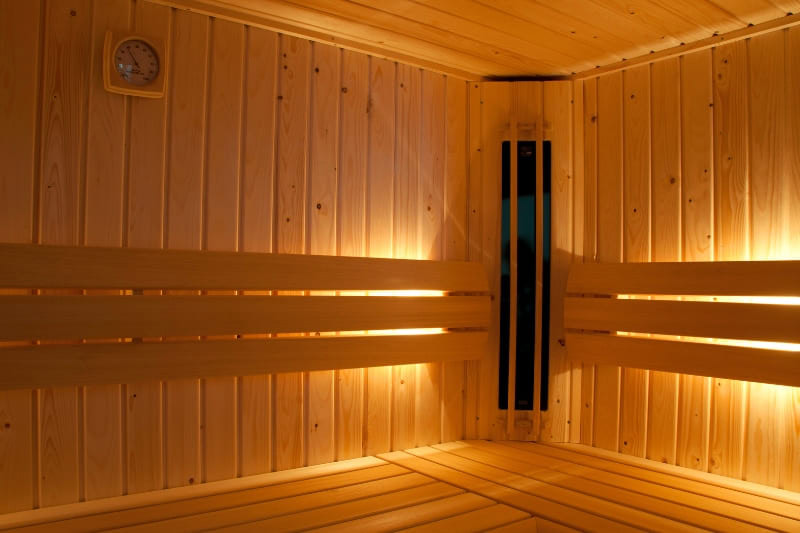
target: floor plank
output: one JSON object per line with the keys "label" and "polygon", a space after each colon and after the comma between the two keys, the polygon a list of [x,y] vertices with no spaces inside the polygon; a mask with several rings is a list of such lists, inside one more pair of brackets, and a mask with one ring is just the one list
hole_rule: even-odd
{"label": "floor plank", "polygon": [[535,532],[675,530],[755,531],[759,530],[800,531],[800,495],[739,480],[721,480],[716,476],[579,445],[467,440],[381,454],[371,457],[209,483],[0,515],[0,530],[18,527],[25,531],[194,531],[199,529],[293,531],[316,529],[322,531],[464,531]]}
{"label": "floor plank", "polygon": [[655,531],[692,531],[698,528],[659,516],[650,514],[629,506],[604,500],[584,493],[566,489],[537,479],[528,478],[515,473],[509,472],[430,447],[412,449],[409,452],[452,469],[473,475],[533,495],[558,503],[575,507],[609,520],[616,520],[632,527]]}
{"label": "floor plank", "polygon": [[[441,447],[451,453],[512,472],[612,501],[623,502],[640,510],[666,517],[676,517],[695,526],[719,530],[748,528],[752,530],[763,530],[760,525],[769,525],[778,529],[793,525],[787,519],[697,495],[693,495],[665,487],[553,459],[523,452],[495,443],[476,442],[472,443],[452,443]],[[733,519],[716,513],[720,505],[724,506],[727,515],[739,518]]]}
{"label": "floor plank", "polygon": [[457,531],[463,533],[486,531],[490,528],[494,528],[530,517],[528,513],[500,504],[491,506],[439,520],[404,530],[408,533],[439,533],[443,531]]}
{"label": "floor plank", "polygon": [[386,479],[382,479],[326,490],[246,505],[233,507],[210,512],[201,512],[168,520],[145,523],[125,529],[125,531],[196,531],[200,529],[223,528],[249,522],[257,522],[292,513],[299,513],[342,502],[359,501],[378,495],[432,484],[434,480],[415,473],[411,473]]}
{"label": "floor plank", "polygon": [[428,522],[432,524],[454,515],[461,516],[472,511],[492,508],[494,501],[471,493],[463,493],[458,495],[371,516],[326,527],[318,530],[328,532],[369,531],[373,532],[394,531],[401,528],[407,528]]}
{"label": "floor plank", "polygon": [[[407,452],[391,452],[378,456],[381,458],[404,467],[492,499],[499,502],[575,528],[587,531],[637,531],[638,529],[612,520],[589,513],[577,508],[553,502],[544,498],[508,487],[471,474],[464,473]],[[415,452],[420,453],[418,448]]]}
{"label": "floor plank", "polygon": [[421,486],[393,492],[382,491],[382,494],[335,505],[330,505],[330,499],[320,499],[312,509],[299,513],[280,516],[272,519],[252,522],[233,527],[221,529],[221,531],[279,531],[288,532],[320,527],[345,521],[351,521],[358,518],[395,509],[410,507],[445,496],[455,495],[464,491],[442,483],[431,483]]}
{"label": "floor plank", "polygon": [[[625,458],[642,462],[640,466],[629,463],[619,463],[588,454],[580,453],[571,448],[564,446],[534,445],[529,446],[525,443],[503,442],[504,445],[527,451],[535,449],[535,453],[597,468],[605,471],[617,473],[631,478],[648,481],[694,494],[702,495],[796,520],[800,519],[800,508],[796,505],[764,496],[749,493],[696,480],[689,479],[666,472],[669,466],[637,458]],[[653,470],[642,467],[648,463],[653,463],[652,468],[658,466],[659,470]],[[690,473],[695,471],[675,466]]]}

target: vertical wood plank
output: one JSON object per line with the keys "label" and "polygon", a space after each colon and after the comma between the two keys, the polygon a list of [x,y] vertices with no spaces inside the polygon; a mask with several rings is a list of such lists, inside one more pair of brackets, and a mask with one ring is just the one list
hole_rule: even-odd
{"label": "vertical wood plank", "polygon": [[[740,41],[717,47],[713,50],[714,92],[715,214],[715,260],[745,260],[749,258],[748,175],[748,84],[747,41]],[[709,468],[710,472],[737,478],[742,478],[744,435],[744,403],[747,393],[747,383],[715,378],[713,388]]]}
{"label": "vertical wood plank", "polygon": [[[584,106],[583,127],[584,195],[583,258],[584,262],[595,262],[597,257],[596,237],[597,211],[598,157],[598,88],[597,77],[584,81]],[[594,441],[594,413],[595,405],[594,396],[596,369],[595,365],[583,364],[581,378],[581,417],[580,444],[593,445]]]}
{"label": "vertical wood plank", "polygon": [[[35,191],[37,184],[38,164],[37,112],[40,82],[40,56],[42,47],[40,22],[42,5],[38,2],[25,3],[8,3],[0,6],[0,49],[5,50],[0,56],[0,71],[14,73],[0,89],[0,111],[5,120],[0,131],[0,159],[4,163],[0,172],[0,241],[31,243],[37,238]],[[38,475],[36,461],[37,445],[37,417],[34,411],[37,407],[37,391],[25,390],[3,391],[0,395],[0,480],[0,513],[31,509],[38,504]],[[0,290],[0,294],[30,294],[30,291]]]}
{"label": "vertical wood plank", "polygon": [[[309,77],[311,54],[311,45],[309,41],[289,36],[280,35],[280,70],[276,189],[277,194],[276,223],[276,251],[280,253],[304,253],[304,240],[308,138]],[[274,468],[280,470],[303,466],[305,454],[304,447],[303,376],[300,372],[275,375],[274,410],[275,427],[273,448],[275,457]]]}
{"label": "vertical wood plank", "polygon": [[0,93],[0,111],[3,117],[3,126],[0,130],[0,161],[4,162],[0,170],[0,223],[0,242],[31,242],[34,237],[34,224],[33,211],[36,164],[38,101],[40,67],[41,35],[41,1],[26,2],[5,2],[0,5],[0,46],[4,52],[0,56],[0,69],[6,73],[13,73],[12,77],[3,83]]}
{"label": "vertical wood plank", "polygon": [[[784,214],[786,218],[784,232],[786,238],[784,242],[786,258],[800,258],[800,150],[788,150],[785,156],[786,169],[784,175]],[[795,27],[786,31],[784,56],[786,61],[786,80],[787,112],[788,122],[786,131],[787,139],[797,139],[800,134],[800,56],[797,52],[800,48],[800,29]],[[796,461],[794,467],[800,476],[800,461]],[[800,431],[795,430],[794,435],[796,439],[800,440]]]}
{"label": "vertical wood plank", "polygon": [[[624,164],[623,177],[623,224],[624,232],[623,257],[625,262],[646,262],[650,260],[650,83],[650,64],[624,70],[623,117]],[[647,434],[648,390],[649,372],[645,370],[624,368],[621,391],[620,438],[620,449],[622,453],[643,457],[646,449]]]}
{"label": "vertical wood plank", "polygon": [[[368,151],[367,170],[367,219],[366,224],[367,252],[370,257],[393,257],[393,229],[395,165],[396,119],[396,64],[385,59],[371,58],[369,76]],[[366,371],[366,392],[363,437],[365,442],[364,453],[368,455],[385,452],[391,449],[392,393],[392,367],[372,367]]]}
{"label": "vertical wood plank", "polygon": [[680,145],[681,116],[680,111],[680,58],[673,58],[668,60],[657,62],[652,65],[651,78],[652,107],[651,114],[652,144],[652,205],[653,209],[651,234],[652,256],[653,261],[679,261],[681,256],[680,221],[681,160]]}
{"label": "vertical wood plank", "polygon": [[[481,118],[482,104],[481,97],[483,84],[471,81],[468,85],[468,202],[467,209],[468,249],[469,261],[482,262],[482,219],[483,215],[482,194],[483,183],[482,172],[482,131]],[[465,366],[464,399],[464,437],[471,439],[479,438],[481,406],[480,373],[481,361],[466,361]]]}
{"label": "vertical wood plank", "polygon": [[[780,31],[751,38],[749,42],[749,99],[750,109],[749,148],[750,152],[751,260],[779,259],[783,257],[784,247],[784,195],[787,191],[783,190],[784,154],[793,151],[784,147],[786,110],[784,41],[786,32]],[[750,383],[746,406],[747,420],[745,439],[743,477],[750,481],[775,486],[779,484],[786,437],[783,433],[785,397],[780,387],[759,383]]]}
{"label": "vertical wood plank", "polygon": [[[339,109],[340,97],[345,89],[341,79],[340,50],[333,47],[312,43],[310,114],[309,136],[310,154],[308,184],[309,188],[308,221],[308,238],[309,254],[336,255],[337,245],[336,233],[338,164]],[[332,462],[335,457],[334,437],[335,433],[334,404],[334,371],[329,371],[308,372],[306,395],[307,409],[306,435],[307,465]]]}
{"label": "vertical wood plank", "polygon": [[[339,153],[340,172],[338,207],[338,230],[339,254],[347,256],[366,256],[367,165],[368,161],[368,132],[370,115],[373,105],[370,101],[370,58],[366,55],[345,50],[342,55],[341,126]],[[364,433],[364,369],[343,369],[336,372],[336,443],[335,456],[338,461],[362,456]]]}
{"label": "vertical wood plank", "polygon": [[[596,233],[597,258],[599,262],[621,262],[623,258],[622,242],[623,168],[623,88],[622,73],[617,72],[598,78],[597,118],[598,122],[597,221]],[[594,433],[593,442],[595,446],[614,451],[619,450],[620,406],[620,368],[606,365],[597,365],[595,373]]]}
{"label": "vertical wood plank", "polygon": [[[651,153],[652,177],[652,214],[651,245],[653,261],[677,261],[681,260],[680,207],[681,176],[680,129],[680,58],[674,58],[652,64],[651,74],[651,119],[652,141]],[[674,465],[676,459],[678,389],[679,375],[674,373],[651,371],[649,377],[649,396],[648,405],[646,458]]]}
{"label": "vertical wood plank", "polygon": [[[80,242],[81,200],[84,176],[86,117],[90,64],[92,6],[89,0],[75,2],[56,2],[48,4],[45,15],[45,29],[41,119],[40,233],[42,244],[76,245]],[[80,436],[79,390],[74,387],[39,390],[39,456],[40,475],[39,506],[47,506],[75,502],[81,497]]]}
{"label": "vertical wood plank", "polygon": [[[14,74],[10,83],[4,83],[0,92],[0,113],[3,117],[3,125],[0,129],[0,161],[4,162],[0,170],[0,241],[30,243],[34,241],[34,192],[37,168],[37,128],[41,39],[41,2],[5,2],[0,5],[0,49],[5,50],[0,56],[0,71]],[[0,392],[0,480],[0,514],[31,509],[35,504],[36,471],[34,465],[34,390],[17,390]]]}
{"label": "vertical wood plank", "polygon": [[[396,258],[416,259],[420,257],[419,231],[420,227],[420,185],[419,181],[421,117],[421,70],[410,66],[398,64],[396,85],[395,181],[394,185],[393,254]],[[392,401],[391,444],[393,451],[415,446],[415,415],[416,365],[401,365],[393,368],[392,387],[393,397]]]}
{"label": "vertical wood plank", "polygon": [[[682,170],[681,183],[682,252],[684,261],[712,261],[713,213],[713,123],[712,54],[711,49],[686,55],[680,59],[681,101],[681,144]],[[676,449],[676,464],[705,471],[708,467],[708,451],[710,420],[710,391],[711,379],[697,376],[681,375],[679,379],[678,434]]]}
{"label": "vertical wood plank", "polygon": [[550,295],[549,376],[542,376],[542,380],[549,379],[548,411],[542,413],[541,440],[556,442],[569,441],[568,421],[570,408],[570,366],[566,360],[565,336],[563,325],[563,305],[569,268],[572,262],[573,236],[573,169],[572,164],[571,83],[566,81],[543,83],[543,114],[545,139],[551,141],[551,201],[550,220],[551,224],[550,277],[551,291]]}
{"label": "vertical wood plank", "polygon": [[[239,24],[212,18],[210,36],[208,105],[207,115],[206,166],[204,221],[206,249],[217,251],[236,251],[238,243],[239,220],[242,95],[244,47],[244,27]],[[202,399],[203,481],[213,481],[237,477],[237,438],[237,383],[235,377],[204,378]]]}
{"label": "vertical wood plank", "polygon": [[[445,128],[446,142],[444,186],[445,191],[443,236],[444,240],[444,259],[464,261],[468,259],[467,238],[468,233],[467,194],[469,179],[467,171],[467,93],[468,83],[448,76],[446,80],[446,119]],[[442,403],[441,440],[447,442],[464,438],[464,394],[465,362],[443,362],[442,369],[442,386],[441,397]]]}
{"label": "vertical wood plank", "polygon": [[[126,246],[141,248],[161,248],[163,244],[167,108],[168,96],[161,99],[131,98],[130,103],[127,206],[128,212],[126,235]],[[163,466],[163,383],[158,381],[128,383],[125,387],[125,443],[126,493],[130,494],[163,488],[165,480]],[[171,9],[146,2],[137,2],[135,6],[134,25],[136,31],[162,40],[170,50]]]}
{"label": "vertical wood plank", "polygon": [[[91,246],[121,246],[124,204],[125,158],[128,98],[105,91],[102,80],[103,56],[103,44],[107,30],[128,31],[130,23],[131,4],[128,0],[94,3],[88,110],[86,166],[86,185],[84,243]],[[123,494],[121,385],[85,386],[84,393],[84,458],[85,496],[88,500]]]}
{"label": "vertical wood plank", "polygon": [[[205,174],[206,90],[208,62],[209,18],[185,11],[174,11],[171,41],[172,46],[168,134],[166,238],[166,247],[176,249],[200,249],[203,241],[203,178]],[[196,379],[169,380],[165,385],[165,409],[166,483],[169,488],[201,482],[201,455],[200,380]]]}
{"label": "vertical wood plank", "polygon": [[[502,140],[509,139],[512,144],[516,140],[532,140],[536,142],[535,164],[536,218],[537,222],[535,258],[537,269],[535,284],[535,316],[542,317],[543,228],[541,222],[543,218],[543,140],[552,135],[551,123],[544,123],[544,82],[519,82],[512,85],[512,102],[509,110],[508,129]],[[506,428],[509,440],[537,440],[540,431],[549,431],[551,411],[543,412],[539,409],[539,395],[542,377],[540,365],[535,361],[528,379],[533,381],[533,403],[530,410],[517,410],[513,408],[515,404],[515,389],[509,388],[508,401],[512,408],[507,413]],[[510,279],[510,293],[511,317],[517,317],[518,262],[519,252],[517,239],[519,214],[518,201],[517,164],[512,156],[510,170],[511,177],[510,186],[510,262],[512,271]],[[520,353],[516,343],[518,322],[513,318],[510,323],[509,356],[514,355],[513,363],[510,356],[508,378],[509,384],[516,383],[517,378],[515,362],[517,358],[532,355]],[[528,326],[534,328],[534,357],[541,353],[542,324],[538,319]]]}
{"label": "vertical wood plank", "polygon": [[[572,204],[573,213],[572,230],[572,262],[581,264],[584,260],[585,204],[585,166],[584,111],[585,107],[584,94],[584,80],[571,82],[571,105],[573,185]],[[568,418],[569,442],[576,443],[581,443],[582,414],[584,410],[582,398],[584,366],[581,362],[572,362],[570,372],[570,397]]]}
{"label": "vertical wood plank", "polygon": [[[419,155],[419,189],[418,212],[420,219],[419,247],[420,259],[443,260],[444,240],[443,236],[445,203],[444,194],[445,183],[446,137],[446,78],[441,74],[423,70],[421,81],[421,133]],[[416,365],[415,418],[415,440],[417,447],[441,442],[442,401],[441,397],[442,363],[423,363]]]}
{"label": "vertical wood plank", "polygon": [[[784,202],[783,206],[786,225],[784,229],[785,258],[800,258],[800,150],[787,150],[785,155],[784,188]],[[781,467],[781,475],[780,486],[788,490],[800,491],[800,388],[795,387],[785,392],[786,412],[784,418],[786,441],[784,461]],[[787,119],[785,143],[800,138],[800,56],[797,52],[800,48],[800,29],[792,28],[786,31],[784,56],[786,63],[785,73],[787,106],[785,115]]]}
{"label": "vertical wood plank", "polygon": [[483,214],[481,219],[482,231],[481,256],[489,278],[489,291],[493,295],[491,309],[493,318],[489,330],[489,345],[487,354],[480,363],[479,437],[500,440],[506,436],[506,413],[498,409],[499,335],[500,284],[501,280],[499,250],[501,239],[501,155],[502,141],[508,135],[511,106],[511,84],[507,82],[486,82],[482,85],[481,130],[481,154],[482,196],[481,203]]}
{"label": "vertical wood plank", "polygon": [[[273,211],[275,128],[278,39],[277,34],[249,26],[246,30],[245,63],[245,89],[243,106],[244,134],[242,141],[242,153],[240,214],[241,218],[240,250],[250,252],[273,252]],[[240,475],[244,476],[268,472],[272,469],[272,409],[272,378],[268,375],[242,376],[239,385],[239,441]]]}

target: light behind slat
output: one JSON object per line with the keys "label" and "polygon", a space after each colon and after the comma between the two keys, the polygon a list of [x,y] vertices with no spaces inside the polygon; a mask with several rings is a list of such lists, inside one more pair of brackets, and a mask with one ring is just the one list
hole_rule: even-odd
{"label": "light behind slat", "polygon": [[424,328],[484,328],[489,325],[489,296],[418,297],[366,296],[169,296],[0,296],[0,340],[90,339],[133,338],[172,336],[200,336],[238,334],[374,330]]}
{"label": "light behind slat", "polygon": [[711,262],[671,263],[664,262],[611,264],[588,263],[571,265],[567,289],[568,294],[639,294],[741,296],[800,296],[800,261],[761,261],[755,262],[732,261],[728,262]]}
{"label": "light behind slat", "polygon": [[242,252],[222,252],[51,246],[19,244],[0,244],[0,288],[145,289],[268,290],[436,290],[452,292],[488,292],[488,281],[481,265],[476,263],[284,254],[262,254]]}
{"label": "light behind slat", "polygon": [[452,332],[426,335],[381,335],[244,339],[233,341],[210,341],[96,344],[47,345],[3,348],[0,352],[0,390],[7,389],[134,382],[143,380],[240,375],[366,367],[441,361],[470,360],[478,359],[485,354],[488,340],[487,332]]}

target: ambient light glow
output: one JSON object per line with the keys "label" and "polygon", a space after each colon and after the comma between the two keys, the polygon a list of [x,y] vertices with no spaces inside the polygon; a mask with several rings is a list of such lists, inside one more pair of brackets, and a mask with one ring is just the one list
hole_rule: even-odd
{"label": "ambient light glow", "polygon": [[697,337],[646,333],[615,331],[616,336],[624,336],[678,342],[732,346],[794,352],[800,352],[800,344],[796,343],[773,342],[736,339]]}
{"label": "ambient light glow", "polygon": [[652,295],[632,294],[634,295],[623,294],[619,294],[616,299],[624,299],[664,301],[688,301],[709,302],[732,303],[768,304],[773,305],[800,305],[800,297],[788,296],[722,296],[700,295],[662,295],[656,294]]}
{"label": "ambient light glow", "polygon": [[446,292],[434,290],[379,290],[375,291],[338,291],[338,295],[343,296],[381,296],[385,297],[389,296],[404,297],[441,297],[445,295]]}
{"label": "ambient light glow", "polygon": [[[378,290],[376,291],[337,291],[338,296],[357,296],[404,297],[441,297],[445,296],[445,291],[427,290]],[[392,335],[397,336],[427,335],[440,334],[446,331],[442,328],[410,328],[408,329],[394,329],[380,330],[358,331],[348,331],[336,332],[341,335],[354,336],[364,335],[373,336],[388,336]]]}

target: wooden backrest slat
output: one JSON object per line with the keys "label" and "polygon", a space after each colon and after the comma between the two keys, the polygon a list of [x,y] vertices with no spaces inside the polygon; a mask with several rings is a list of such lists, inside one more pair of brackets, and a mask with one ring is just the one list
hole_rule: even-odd
{"label": "wooden backrest slat", "polygon": [[0,341],[23,340],[65,340],[197,336],[241,334],[317,332],[426,328],[488,328],[490,303],[488,296],[405,297],[360,296],[175,296],[84,296],[71,296],[0,296]]}
{"label": "wooden backrest slat", "polygon": [[565,303],[565,328],[572,329],[602,331],[617,331],[698,337],[765,341],[774,342],[795,342],[800,336],[800,306],[738,303],[599,298],[583,298],[567,297]]}
{"label": "wooden backrest slat", "polygon": [[0,244],[0,288],[135,289],[237,290],[435,290],[453,292],[488,292],[488,281],[481,263],[438,261],[237,252],[221,252],[56,246],[21,244]]}
{"label": "wooden backrest slat", "polygon": [[423,335],[377,335],[308,337],[172,342],[132,342],[92,344],[49,344],[38,346],[9,347],[0,349],[0,390],[75,385],[112,384],[161,379],[247,375],[434,362],[480,359],[487,350],[488,335],[484,330]]}
{"label": "wooden backrest slat", "polygon": [[609,264],[586,263],[572,265],[568,279],[567,292],[571,294],[639,294],[741,296],[800,296],[800,261],[760,261],[756,262],[690,262],[680,263],[668,262]]}

